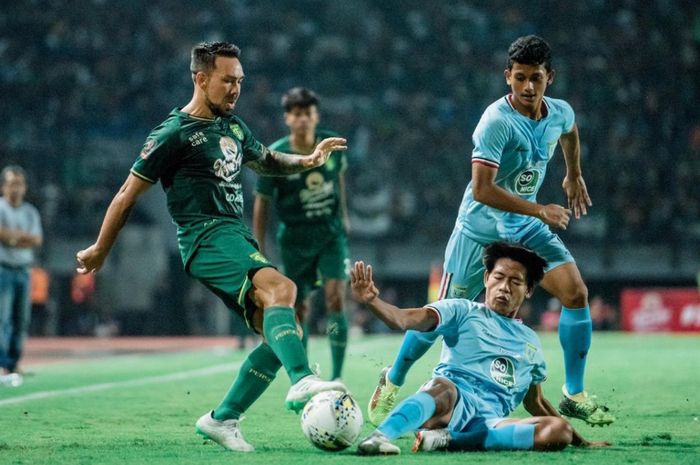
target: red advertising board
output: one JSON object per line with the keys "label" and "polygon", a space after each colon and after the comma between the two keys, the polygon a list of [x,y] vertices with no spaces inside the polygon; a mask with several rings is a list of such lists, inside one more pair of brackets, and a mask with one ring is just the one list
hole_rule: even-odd
{"label": "red advertising board", "polygon": [[622,329],[626,331],[643,332],[675,331],[684,332],[700,332],[700,292],[693,288],[681,288],[677,289],[624,289],[621,296]]}

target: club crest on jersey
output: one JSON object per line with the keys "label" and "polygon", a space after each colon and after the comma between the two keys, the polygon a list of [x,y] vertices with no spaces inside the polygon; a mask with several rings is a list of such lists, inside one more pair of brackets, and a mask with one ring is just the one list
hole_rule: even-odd
{"label": "club crest on jersey", "polygon": [[532,169],[527,169],[519,174],[516,179],[515,184],[515,190],[517,194],[524,195],[530,195],[535,193],[539,182],[540,172],[536,170]]}
{"label": "club crest on jersey", "polygon": [[155,148],[156,144],[156,140],[152,138],[148,138],[144,144],[144,145],[140,153],[140,157],[145,160],[152,153]]}
{"label": "club crest on jersey", "polygon": [[236,138],[238,138],[242,142],[244,138],[244,134],[242,128],[237,124],[232,124],[231,123],[230,128]]}
{"label": "club crest on jersey", "polygon": [[490,375],[494,381],[508,388],[511,388],[515,386],[515,371],[513,362],[508,358],[504,357],[500,357],[493,360],[490,367]]}
{"label": "club crest on jersey", "polygon": [[219,142],[220,147],[224,157],[215,161],[213,167],[216,176],[227,182],[231,182],[236,176],[240,170],[241,164],[241,156],[239,152],[237,143],[232,139],[228,137],[222,137]]}

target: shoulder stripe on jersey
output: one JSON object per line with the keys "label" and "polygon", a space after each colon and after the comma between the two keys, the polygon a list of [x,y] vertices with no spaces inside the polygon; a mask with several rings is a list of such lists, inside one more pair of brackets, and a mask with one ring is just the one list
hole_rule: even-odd
{"label": "shoulder stripe on jersey", "polygon": [[137,177],[143,180],[152,184],[154,184],[157,182],[137,172],[133,169],[131,169],[130,172]]}
{"label": "shoulder stripe on jersey", "polygon": [[442,280],[441,287],[439,291],[438,300],[442,300],[446,298],[452,279],[453,273],[445,273]]}
{"label": "shoulder stripe on jersey", "polygon": [[427,304],[424,308],[431,310],[435,313],[438,319],[438,324],[437,322],[436,329],[442,322],[442,318],[440,312],[435,307],[428,305]]}
{"label": "shoulder stripe on jersey", "polygon": [[477,157],[472,157],[472,163],[476,163],[483,164],[490,167],[497,168],[500,166],[499,163],[495,162],[495,161]]}

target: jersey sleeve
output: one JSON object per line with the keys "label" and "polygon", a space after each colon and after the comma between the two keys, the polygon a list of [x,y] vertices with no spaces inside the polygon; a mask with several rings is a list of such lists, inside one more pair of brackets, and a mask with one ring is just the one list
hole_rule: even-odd
{"label": "jersey sleeve", "polygon": [[568,134],[573,130],[575,122],[575,114],[573,109],[569,103],[562,100],[561,103],[562,112],[564,121],[562,131],[563,134]]}
{"label": "jersey sleeve", "polygon": [[455,330],[461,323],[471,309],[467,300],[463,299],[445,299],[427,305],[426,308],[436,312],[438,319],[437,325],[433,331],[439,334],[445,335],[447,333]]}
{"label": "jersey sleeve", "polygon": [[269,150],[266,146],[257,140],[245,123],[241,120],[237,118],[236,124],[238,124],[243,132],[242,148],[243,164],[253,161],[255,161],[263,157]]}
{"label": "jersey sleeve", "polygon": [[276,178],[269,176],[259,176],[257,182],[255,191],[257,195],[267,198],[273,198],[275,194],[276,188],[275,182]]}
{"label": "jersey sleeve", "polygon": [[159,179],[173,163],[173,159],[176,152],[176,148],[179,142],[179,133],[167,127],[161,126],[153,130],[146,140],[139,155],[131,168],[131,173],[141,179],[151,183],[156,183]]}
{"label": "jersey sleeve", "polygon": [[472,154],[472,163],[480,163],[495,168],[499,167],[502,154],[505,147],[508,142],[510,131],[508,126],[502,118],[491,119],[486,112],[479,122],[474,132],[472,137],[474,148]]}
{"label": "jersey sleeve", "polygon": [[534,360],[534,364],[531,372],[532,380],[532,384],[540,384],[544,382],[547,378],[547,371],[546,364],[544,360],[542,348],[538,340],[536,345],[532,345],[537,349],[536,354]]}

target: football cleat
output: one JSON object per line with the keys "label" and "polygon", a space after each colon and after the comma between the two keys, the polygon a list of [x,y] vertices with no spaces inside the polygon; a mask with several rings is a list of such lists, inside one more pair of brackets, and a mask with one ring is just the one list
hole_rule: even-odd
{"label": "football cleat", "polygon": [[323,381],[316,375],[308,375],[290,387],[287,396],[285,400],[286,408],[298,413],[311,398],[318,393],[333,390],[347,392],[346,386],[341,381]]}
{"label": "football cleat", "polygon": [[357,451],[359,455],[396,455],[400,454],[400,448],[394,444],[383,434],[376,430],[370,435],[359,443]]}
{"label": "football cleat", "polygon": [[416,438],[412,450],[413,452],[446,450],[449,444],[451,437],[447,429],[436,429],[432,430],[421,430],[416,433]]}
{"label": "football cleat", "polygon": [[389,381],[387,376],[391,366],[386,366],[381,372],[378,384],[371,397],[368,407],[368,420],[375,426],[379,426],[381,423],[389,414],[396,405],[397,395],[400,388]]}
{"label": "football cleat", "polygon": [[605,426],[613,423],[616,419],[609,411],[608,407],[597,402],[595,396],[590,396],[584,391],[573,396],[569,395],[564,385],[562,389],[564,396],[559,405],[559,412],[565,416],[582,420],[592,426]]}
{"label": "football cleat", "polygon": [[213,411],[207,413],[198,419],[196,423],[196,432],[205,438],[215,442],[227,449],[240,452],[254,452],[254,447],[245,440],[240,429],[240,420],[232,419],[220,421],[213,418]]}

